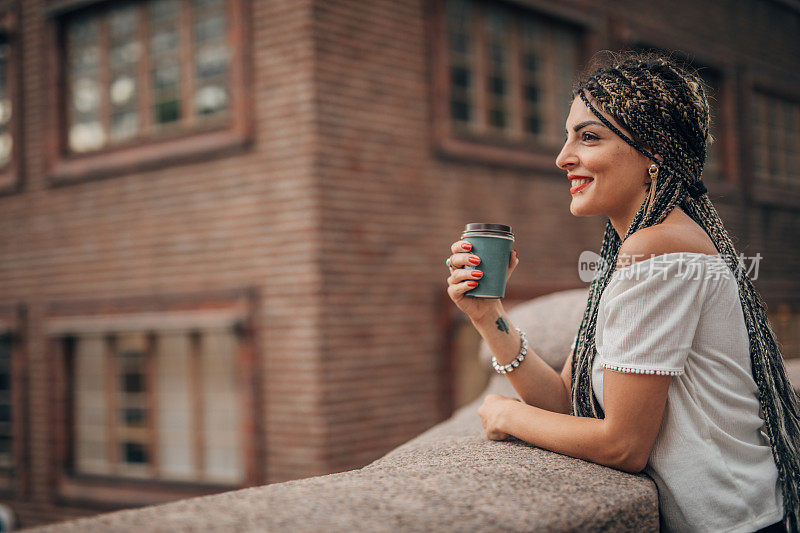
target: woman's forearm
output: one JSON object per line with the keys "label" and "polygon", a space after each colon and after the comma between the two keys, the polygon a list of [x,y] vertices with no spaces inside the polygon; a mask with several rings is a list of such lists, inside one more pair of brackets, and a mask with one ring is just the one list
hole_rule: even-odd
{"label": "woman's forearm", "polygon": [[548,411],[529,405],[524,405],[516,401],[509,401],[506,405],[501,424],[498,429],[536,446],[551,451],[629,472],[637,472],[643,469],[643,465],[635,465],[630,458],[630,446],[620,439],[615,439],[607,432],[605,420],[585,417],[577,417]]}
{"label": "woman's forearm", "polygon": [[[524,360],[516,369],[505,375],[525,403],[550,411],[566,414],[570,414],[570,401],[560,375],[529,347]],[[479,321],[473,320],[473,324],[486,343],[500,365],[508,364],[518,355],[520,347],[520,337],[504,310],[501,302],[498,301],[496,309],[486,315]]]}

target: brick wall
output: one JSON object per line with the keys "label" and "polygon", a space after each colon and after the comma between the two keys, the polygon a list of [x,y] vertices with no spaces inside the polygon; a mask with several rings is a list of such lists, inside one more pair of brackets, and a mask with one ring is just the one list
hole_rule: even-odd
{"label": "brick wall", "polygon": [[0,198],[3,213],[0,229],[3,238],[0,287],[5,302],[24,302],[29,310],[28,362],[30,415],[28,492],[12,503],[24,526],[98,511],[94,508],[72,509],[54,502],[51,465],[52,456],[51,407],[48,403],[50,366],[45,350],[43,319],[47,303],[78,298],[118,299],[129,296],[183,293],[254,286],[260,296],[256,339],[261,353],[263,416],[255,425],[263,432],[265,447],[259,460],[265,483],[320,473],[329,469],[324,457],[323,413],[320,407],[321,373],[316,370],[320,356],[319,192],[314,174],[313,55],[310,3],[293,1],[252,2],[252,111],[255,117],[253,144],[249,149],[229,156],[53,188],[46,185],[42,140],[44,136],[44,1],[25,1],[22,6],[22,47],[24,54],[25,184],[21,193]]}

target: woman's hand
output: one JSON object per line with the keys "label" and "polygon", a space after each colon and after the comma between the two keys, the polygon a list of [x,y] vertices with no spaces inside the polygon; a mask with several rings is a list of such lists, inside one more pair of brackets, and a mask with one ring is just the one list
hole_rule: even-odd
{"label": "woman's hand", "polygon": [[[450,264],[454,270],[447,279],[448,287],[448,294],[459,309],[469,316],[472,321],[476,322],[483,318],[488,312],[496,308],[497,299],[472,298],[464,296],[468,291],[474,289],[479,283],[483,273],[480,269],[480,258],[473,254],[469,253],[472,247],[470,243],[462,240],[451,244]],[[507,282],[519,262],[516,249],[510,255],[508,272],[506,282]],[[462,268],[467,265],[475,268],[474,270]]]}
{"label": "woman's hand", "polygon": [[504,410],[509,405],[508,402],[522,402],[519,399],[506,397],[501,395],[492,393],[487,395],[478,411],[481,418],[482,424],[488,438],[492,440],[504,440],[511,435],[500,430],[500,418]]}

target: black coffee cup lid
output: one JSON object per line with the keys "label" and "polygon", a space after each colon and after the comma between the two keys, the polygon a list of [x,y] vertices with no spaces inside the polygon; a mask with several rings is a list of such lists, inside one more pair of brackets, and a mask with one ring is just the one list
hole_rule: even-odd
{"label": "black coffee cup lid", "polygon": [[465,232],[486,232],[504,234],[513,234],[511,226],[501,224],[489,223],[468,223],[465,228]]}

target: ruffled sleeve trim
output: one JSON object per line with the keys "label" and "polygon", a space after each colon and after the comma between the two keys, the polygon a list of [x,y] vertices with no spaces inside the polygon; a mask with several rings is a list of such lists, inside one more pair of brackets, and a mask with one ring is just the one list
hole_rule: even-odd
{"label": "ruffled sleeve trim", "polygon": [[610,370],[625,373],[647,374],[660,375],[669,375],[676,376],[684,374],[684,369],[674,369],[670,370],[664,369],[652,369],[638,368],[630,366],[623,366],[612,363],[601,362],[601,366]]}

